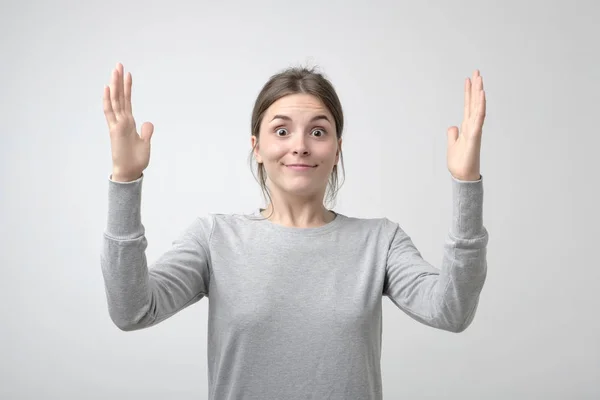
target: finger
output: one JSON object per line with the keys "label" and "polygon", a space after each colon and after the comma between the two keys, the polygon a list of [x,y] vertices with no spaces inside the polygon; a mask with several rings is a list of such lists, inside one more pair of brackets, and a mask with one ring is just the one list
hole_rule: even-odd
{"label": "finger", "polygon": [[476,97],[475,95],[476,101],[476,108],[479,112],[482,102],[482,97],[481,95],[483,91],[483,83],[481,75],[478,74],[476,80],[477,78],[476,91]]}
{"label": "finger", "polygon": [[459,132],[458,127],[454,126],[447,128],[447,146],[449,147],[453,145],[458,139],[459,135]]}
{"label": "finger", "polygon": [[126,105],[124,91],[124,69],[123,65],[120,63],[118,64],[119,76],[118,86],[119,90],[119,101],[121,106],[122,112],[126,112]]}
{"label": "finger", "polygon": [[479,86],[479,77],[477,76],[476,75],[474,84],[472,97],[473,101],[473,111],[472,116],[473,120],[476,120],[479,112],[480,102],[481,102]]}
{"label": "finger", "polygon": [[107,122],[109,126],[117,123],[117,119],[113,110],[110,97],[111,95],[109,87],[105,85],[103,93],[103,109]]}
{"label": "finger", "polygon": [[470,96],[471,90],[469,77],[465,79],[464,90],[464,113],[463,120],[468,120],[470,115],[470,100],[471,94]]}
{"label": "finger", "polygon": [[477,109],[477,104],[479,99],[479,95],[478,84],[479,86],[478,70],[474,70],[472,78],[471,91],[470,97],[471,101],[470,108],[471,112],[471,116],[473,116]]}
{"label": "finger", "polygon": [[140,136],[144,141],[149,142],[153,134],[154,130],[154,126],[152,123],[148,122],[144,122],[141,128],[141,132]]}
{"label": "finger", "polygon": [[486,113],[486,104],[485,91],[481,90],[479,93],[478,97],[479,99],[478,106],[475,118],[475,122],[477,127],[482,127],[483,125]]}
{"label": "finger", "polygon": [[132,78],[131,73],[128,72],[125,77],[124,92],[124,107],[125,111],[131,114],[132,112],[131,96],[132,82]]}
{"label": "finger", "polygon": [[118,69],[113,69],[111,77],[110,90],[110,97],[112,105],[112,108],[117,118],[121,115],[121,105],[119,101],[118,88]]}

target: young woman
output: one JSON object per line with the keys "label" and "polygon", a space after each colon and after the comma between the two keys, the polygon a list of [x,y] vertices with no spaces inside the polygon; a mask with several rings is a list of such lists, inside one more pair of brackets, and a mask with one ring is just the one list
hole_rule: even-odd
{"label": "young woman", "polygon": [[110,316],[115,325],[126,332],[151,327],[207,296],[209,300],[208,324],[208,394],[210,399],[382,399],[382,388],[380,364],[382,329],[382,295],[387,296],[398,308],[422,324],[452,332],[461,332],[472,323],[487,272],[486,253],[488,234],[482,223],[483,190],[479,159],[485,104],[482,79],[478,71],[465,80],[464,118],[460,134],[455,126],[448,128],[448,167],[452,181],[453,217],[445,244],[443,260],[439,270],[424,260],[401,225],[386,218],[362,219],[340,214],[323,206],[326,194],[333,199],[338,188],[338,164],[342,154],[343,110],[331,82],[313,70],[293,67],[271,77],[257,97],[251,121],[251,156],[257,164],[258,180],[268,200],[267,207],[248,214],[212,214],[195,218],[168,250],[149,266],[146,260],[147,243],[141,216],[142,173],[148,165],[153,124],[145,122],[138,135],[131,107],[132,78],[119,63],[112,73],[110,85],[104,88],[103,105],[109,128],[113,167],[108,183],[109,208],[101,261]]}

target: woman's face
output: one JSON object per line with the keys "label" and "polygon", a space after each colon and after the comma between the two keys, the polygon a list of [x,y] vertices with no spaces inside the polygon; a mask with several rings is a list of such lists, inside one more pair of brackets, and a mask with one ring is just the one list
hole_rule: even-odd
{"label": "woman's face", "polygon": [[[305,197],[318,196],[322,198],[325,193],[328,181],[334,166],[338,163],[341,146],[341,139],[337,139],[335,122],[327,107],[316,97],[306,94],[295,94],[282,97],[268,108],[263,118],[260,128],[260,139],[254,153],[257,162],[264,164],[270,189],[279,191],[283,194],[290,194]],[[252,147],[256,142],[256,137],[252,136]]]}

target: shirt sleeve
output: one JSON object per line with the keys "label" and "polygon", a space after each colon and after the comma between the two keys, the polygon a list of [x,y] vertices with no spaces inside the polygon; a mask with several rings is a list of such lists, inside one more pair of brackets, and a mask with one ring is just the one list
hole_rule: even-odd
{"label": "shirt sleeve", "polygon": [[483,196],[483,177],[476,181],[462,181],[452,177],[452,195],[453,201],[452,220],[444,247],[443,256],[440,269],[435,267],[423,258],[409,236],[399,225],[388,220],[392,227],[392,235],[387,257],[384,293],[399,308],[416,320],[432,327],[457,333],[465,330],[473,320],[487,273],[486,251],[488,242],[488,233],[482,222]]}
{"label": "shirt sleeve", "polygon": [[209,244],[213,221],[211,217],[197,218],[173,241],[171,247],[148,267],[146,256],[147,240],[145,236],[145,229],[141,221],[141,198],[143,175],[136,180],[129,182],[116,182],[109,178],[107,226],[103,234],[101,256],[101,268],[104,280],[109,315],[116,326],[125,331],[131,331],[153,326],[208,295],[211,270]]}

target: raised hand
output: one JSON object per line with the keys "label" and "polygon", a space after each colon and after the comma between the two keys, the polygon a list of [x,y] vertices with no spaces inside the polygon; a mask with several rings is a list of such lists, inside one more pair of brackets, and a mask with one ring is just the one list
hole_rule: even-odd
{"label": "raised hand", "polygon": [[464,88],[465,93],[464,104],[464,115],[459,135],[458,127],[452,126],[447,130],[448,141],[447,154],[448,168],[453,177],[460,180],[469,181],[480,180],[480,157],[482,130],[486,112],[486,101],[482,78],[478,70],[475,70],[473,74],[472,79],[466,78]]}
{"label": "raised hand", "polygon": [[113,165],[111,178],[116,181],[128,182],[138,179],[149,163],[150,153],[150,142],[154,129],[153,123],[145,122],[141,128],[141,136],[136,129],[136,124],[132,112],[131,98],[132,80],[131,72],[124,76],[123,65],[119,62],[111,75],[110,86],[104,86],[103,101],[103,107],[109,130]]}

